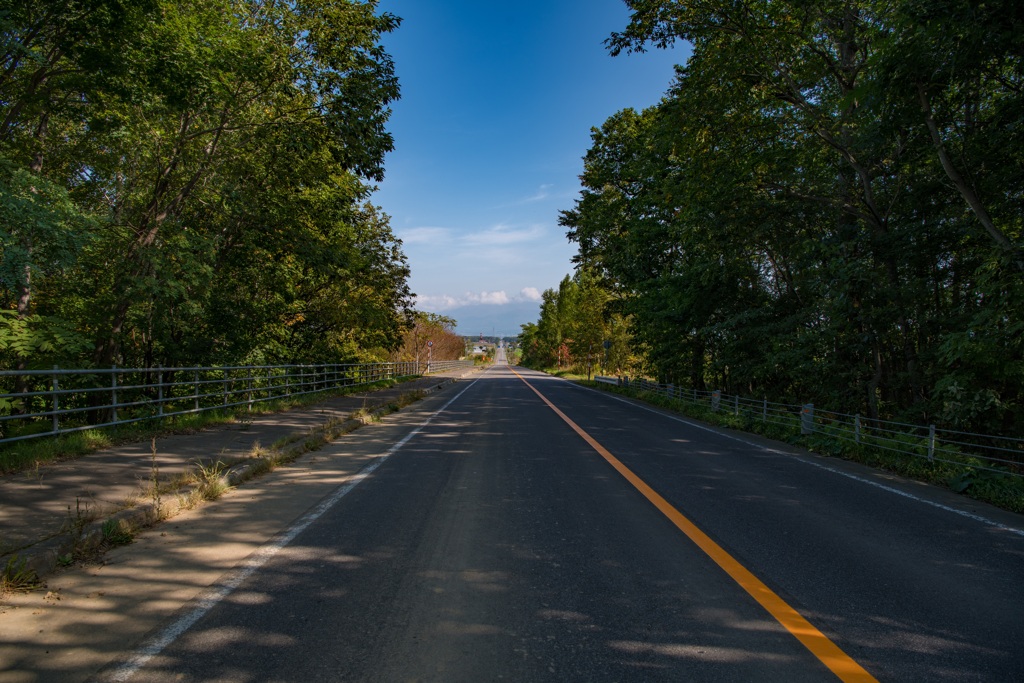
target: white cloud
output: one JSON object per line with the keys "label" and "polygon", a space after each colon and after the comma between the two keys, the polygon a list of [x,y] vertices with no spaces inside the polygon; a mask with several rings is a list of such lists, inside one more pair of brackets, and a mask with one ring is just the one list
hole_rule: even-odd
{"label": "white cloud", "polygon": [[494,292],[482,292],[477,295],[471,295],[471,303],[477,303],[495,305],[503,305],[509,303],[510,300],[505,291],[496,291]]}
{"label": "white cloud", "polygon": [[538,289],[534,287],[527,287],[522,289],[518,295],[510,296],[505,290],[470,292],[466,292],[459,296],[454,296],[445,294],[435,295],[420,295],[416,296],[418,308],[434,312],[451,310],[465,306],[478,305],[501,306],[509,304],[527,302],[538,302],[542,299]]}
{"label": "white cloud", "polygon": [[538,302],[542,300],[542,296],[539,290],[534,287],[526,287],[521,290],[520,295],[524,300]]}
{"label": "white cloud", "polygon": [[433,312],[439,312],[456,308],[464,304],[457,299],[447,295],[416,295],[416,302],[417,308]]}

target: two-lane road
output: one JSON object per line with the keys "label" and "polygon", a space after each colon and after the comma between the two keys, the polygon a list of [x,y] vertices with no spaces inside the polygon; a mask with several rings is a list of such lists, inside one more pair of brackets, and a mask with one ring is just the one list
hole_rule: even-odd
{"label": "two-lane road", "polygon": [[[282,550],[164,628],[127,667],[109,669],[100,677],[154,681],[496,681],[827,681],[839,678],[892,681],[1024,681],[1024,541],[1019,517],[991,511],[958,515],[943,492],[883,478],[866,469],[805,455],[791,455],[542,374],[500,366],[416,406],[426,426],[382,425],[355,433],[334,447],[354,448],[390,429],[394,444],[357,485],[328,501],[282,542]],[[806,621],[816,636],[769,612],[728,569],[749,572],[775,600]],[[722,556],[713,558],[680,530],[680,517],[704,534]],[[662,509],[639,489],[650,486]],[[618,471],[594,446],[620,463]]]}

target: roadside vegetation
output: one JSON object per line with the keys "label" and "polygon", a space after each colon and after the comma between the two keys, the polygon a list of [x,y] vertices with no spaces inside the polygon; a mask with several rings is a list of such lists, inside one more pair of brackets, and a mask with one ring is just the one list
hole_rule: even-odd
{"label": "roadside vegetation", "polygon": [[[539,320],[522,327],[523,364],[538,368],[650,378],[682,387],[815,406],[838,413],[1024,439],[1024,197],[1019,190],[1024,166],[1023,5],[1015,2],[796,2],[690,3],[630,0],[631,22],[608,41],[613,54],[688,42],[693,51],[656,107],[618,112],[594,130],[582,173],[583,191],[560,219],[577,248],[575,273],[544,293]],[[1024,466],[1024,447],[1009,455]]]}
{"label": "roadside vegetation", "polygon": [[[1024,513],[1024,478],[1008,472],[991,471],[991,466],[967,454],[946,457],[944,461],[928,462],[921,438],[907,434],[904,446],[908,453],[893,452],[890,447],[880,448],[867,436],[858,444],[831,436],[827,429],[810,435],[802,434],[798,415],[784,423],[763,421],[750,411],[741,411],[738,415],[726,410],[713,410],[708,404],[675,399],[659,393],[595,382],[569,376],[585,386],[641,400],[708,424],[756,434],[803,448],[819,454],[858,462],[919,481],[941,486],[970,497],[1013,512]],[[923,451],[913,455],[914,450]]]}
{"label": "roadside vegetation", "polygon": [[[4,44],[0,51],[0,363],[3,369],[118,367],[145,368],[394,360],[406,331],[415,325],[406,259],[385,215],[368,201],[393,140],[384,127],[399,91],[391,58],[381,46],[382,36],[398,27],[398,17],[377,11],[377,2],[252,3],[241,0],[0,0]],[[6,377],[6,393],[25,389]],[[23,409],[10,400],[0,411]]]}
{"label": "roadside vegetation", "polygon": [[[414,311],[407,260],[385,214],[369,200],[393,141],[385,126],[399,91],[392,61],[381,42],[401,21],[370,0],[352,2],[254,3],[241,0],[0,0],[0,232],[0,370],[151,368],[416,361],[459,359],[464,347],[451,318]],[[11,472],[157,434],[195,430],[218,422],[244,420],[247,414],[220,411],[0,447],[0,472]],[[0,378],[0,416],[17,416],[50,410],[37,393],[51,389],[47,381],[9,374]],[[0,436],[9,437],[50,430],[46,420],[0,422]],[[300,403],[273,402],[260,410],[280,410]]]}
{"label": "roadside vegetation", "polygon": [[190,434],[209,427],[226,424],[240,424],[243,429],[257,416],[281,412],[316,404],[334,397],[386,388],[401,383],[395,380],[383,380],[375,383],[333,391],[277,399],[255,404],[250,411],[244,407],[169,417],[159,420],[132,423],[98,429],[91,429],[50,438],[46,437],[18,442],[0,448],[0,473],[31,472],[52,461],[80,457],[96,451],[128,443],[136,443],[172,434]]}
{"label": "roadside vegetation", "polygon": [[[149,478],[139,492],[128,497],[116,509],[101,511],[79,497],[74,507],[68,506],[67,518],[59,534],[68,534],[71,539],[67,552],[57,558],[57,566],[66,566],[96,558],[110,548],[131,543],[142,528],[219,498],[232,487],[270,472],[324,446],[345,434],[421,400],[425,394],[421,390],[404,391],[387,403],[371,408],[364,407],[343,418],[332,418],[307,430],[288,435],[267,446],[256,443],[249,452],[236,456],[197,460],[184,470],[168,476],[159,468],[156,434],[150,431],[124,435],[125,441],[150,440],[152,457]],[[0,598],[9,592],[33,590],[43,585],[25,558],[17,554],[20,549],[0,544],[0,555],[4,555],[5,565],[0,565]],[[318,396],[307,396],[292,400],[275,402],[274,407],[281,410],[317,402],[333,394],[325,393]],[[374,386],[381,388],[399,383],[394,381],[383,381]],[[247,413],[246,419],[251,419],[252,413]]]}

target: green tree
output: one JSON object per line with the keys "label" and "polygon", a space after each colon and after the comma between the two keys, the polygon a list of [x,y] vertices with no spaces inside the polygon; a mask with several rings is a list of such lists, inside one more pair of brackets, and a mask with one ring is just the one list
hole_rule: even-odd
{"label": "green tree", "polygon": [[[611,295],[597,276],[585,269],[579,269],[573,277],[565,276],[557,290],[549,289],[542,293],[540,318],[536,324],[530,323],[522,326],[520,341],[524,365],[540,368],[570,368],[579,373],[592,372],[604,359],[603,342],[612,338],[613,326],[616,333],[613,337],[621,343],[628,333],[622,316],[613,316],[608,306]],[[627,354],[623,354],[620,346],[616,351],[618,362],[625,362]]]}
{"label": "green tree", "polygon": [[[599,273],[613,294],[612,308],[629,315],[635,343],[657,376],[677,382],[822,404],[875,416],[929,419],[961,412],[958,424],[1006,424],[1019,402],[1019,278],[1008,265],[1017,258],[1019,147],[1016,134],[1019,56],[1018,9],[959,2],[845,2],[826,6],[792,2],[690,3],[630,0],[631,23],[608,41],[613,53],[686,39],[694,50],[661,104],[644,112],[620,111],[595,132],[583,173],[584,192],[561,222],[579,246],[578,263]],[[992,363],[968,362],[988,353]]]}
{"label": "green tree", "polygon": [[[50,320],[95,343],[90,362],[154,365],[384,358],[399,341],[410,306],[405,258],[383,215],[367,201],[392,141],[384,126],[398,89],[391,60],[379,43],[382,35],[399,25],[393,14],[376,14],[376,1],[267,3],[238,0],[44,0],[38,3],[4,3],[0,10],[6,50],[0,80],[0,156],[3,304],[37,327]],[[77,341],[68,347],[72,356],[82,350]]]}

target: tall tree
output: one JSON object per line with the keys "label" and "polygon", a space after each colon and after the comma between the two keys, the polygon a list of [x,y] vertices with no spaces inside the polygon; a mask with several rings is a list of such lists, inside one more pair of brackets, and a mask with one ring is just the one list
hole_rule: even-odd
{"label": "tall tree", "polygon": [[1014,123],[1019,114],[1019,10],[950,0],[883,2],[849,0],[828,5],[760,0],[687,2],[630,0],[631,24],[608,41],[613,53],[688,40],[694,50],[661,104],[641,113],[621,111],[596,132],[582,175],[584,190],[574,209],[562,213],[562,223],[579,246],[578,264],[599,271],[626,312],[653,372],[668,379],[793,400],[810,400],[852,412],[963,424],[1006,424],[1019,402],[1019,279],[1013,268],[1020,233],[1019,148]]}
{"label": "tall tree", "polygon": [[380,44],[381,36],[399,25],[393,14],[377,14],[376,0],[269,2],[245,0],[48,0],[27,4],[0,0],[5,49],[0,77],[0,230],[4,231],[2,267],[4,306],[36,321],[61,321],[95,342],[92,363],[167,364],[269,360],[383,358],[398,341],[409,309],[408,266],[384,215],[367,202],[392,141],[384,126],[398,89],[391,60]]}

